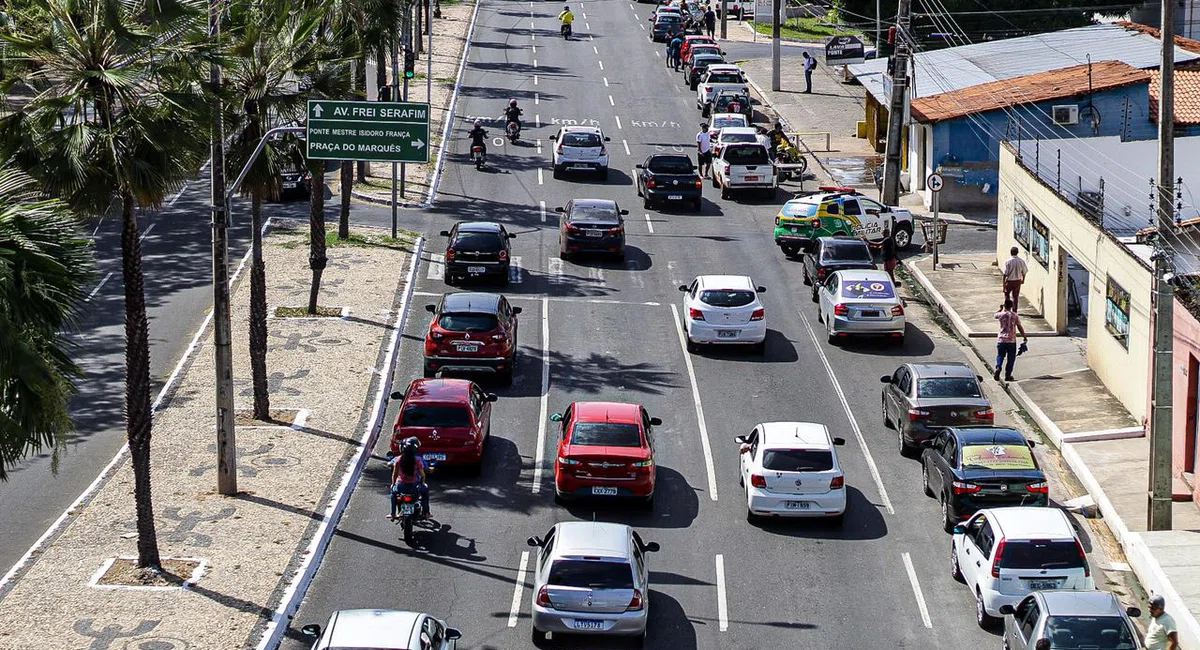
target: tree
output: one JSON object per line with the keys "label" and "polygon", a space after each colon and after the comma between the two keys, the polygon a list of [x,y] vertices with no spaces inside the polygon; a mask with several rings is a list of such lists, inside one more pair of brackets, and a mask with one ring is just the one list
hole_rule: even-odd
{"label": "tree", "polygon": [[52,195],[63,199],[79,214],[100,214],[118,203],[121,217],[121,259],[125,314],[125,397],[126,431],[134,477],[139,567],[160,569],[151,492],[150,468],[151,414],[148,329],[137,208],[158,209],[166,197],[196,173],[207,152],[208,105],[199,81],[208,54],[206,6],[191,0],[32,0],[28,5],[31,16],[15,16],[11,33],[6,35],[11,75],[34,91],[34,98],[0,118],[0,148]]}
{"label": "tree", "polygon": [[79,370],[70,357],[70,347],[62,332],[70,325],[93,267],[90,245],[80,233],[78,223],[64,203],[44,197],[33,179],[11,166],[0,166],[0,482],[7,479],[6,469],[26,455],[50,447],[57,452],[72,427],[68,411],[68,399],[74,391],[73,380],[79,376]]}

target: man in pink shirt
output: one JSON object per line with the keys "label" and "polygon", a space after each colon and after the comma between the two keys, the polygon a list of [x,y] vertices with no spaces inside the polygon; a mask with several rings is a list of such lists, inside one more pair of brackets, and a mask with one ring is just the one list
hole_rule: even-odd
{"label": "man in pink shirt", "polygon": [[1013,381],[1013,370],[1017,353],[1016,333],[1019,331],[1025,343],[1027,343],[1027,337],[1014,306],[1014,302],[1010,298],[1002,305],[1002,310],[993,316],[999,321],[999,327],[997,339],[997,356],[993,376],[995,380],[999,381],[1002,364],[1004,365],[1005,375],[1005,381]]}

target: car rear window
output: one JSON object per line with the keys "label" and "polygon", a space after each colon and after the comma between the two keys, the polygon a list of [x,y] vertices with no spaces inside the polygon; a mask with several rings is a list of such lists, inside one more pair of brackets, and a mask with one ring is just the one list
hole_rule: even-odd
{"label": "car rear window", "polygon": [[551,566],[547,584],[551,586],[557,586],[594,589],[633,589],[632,569],[628,563],[612,561],[582,560],[564,560],[555,560]]}
{"label": "car rear window", "polygon": [[742,83],[741,75],[735,72],[711,72],[705,83],[724,84],[731,84]]}
{"label": "car rear window", "polygon": [[446,405],[426,405],[417,404],[407,406],[402,410],[400,426],[421,427],[456,428],[463,428],[471,426],[468,406]]}
{"label": "car rear window", "polygon": [[1019,470],[1036,470],[1037,468],[1030,449],[1027,445],[1007,444],[967,444],[962,447],[962,469]]}
{"label": "car rear window", "polygon": [[691,174],[693,167],[691,159],[685,156],[671,156],[669,157],[656,157],[651,159],[648,166],[649,171],[656,173],[673,174]]}
{"label": "car rear window", "polygon": [[581,445],[628,447],[642,447],[641,429],[636,424],[603,422],[579,422],[574,425],[571,436],[571,443]]}
{"label": "car rear window", "polygon": [[569,221],[605,222],[614,224],[618,222],[618,218],[615,206],[607,206],[585,205],[576,204],[572,206]]}
{"label": "car rear window", "polygon": [[833,469],[833,454],[828,450],[776,449],[764,451],[762,463],[765,470],[788,472],[813,472],[828,471]]}
{"label": "car rear window", "polygon": [[677,23],[681,21],[681,15],[668,13],[659,15],[656,21],[656,26],[660,24]]}
{"label": "car rear window", "polygon": [[871,253],[867,245],[859,240],[850,240],[846,241],[826,241],[822,247],[821,256],[821,261],[831,261],[874,262]]}
{"label": "car rear window", "polygon": [[594,133],[568,132],[562,135],[560,141],[564,146],[577,147],[597,147],[601,146],[601,141],[600,136]]}
{"label": "car rear window", "polygon": [[849,280],[844,282],[841,288],[841,297],[870,300],[880,300],[895,298],[894,286],[889,282],[880,281]]}
{"label": "car rear window", "polygon": [[723,155],[725,161],[733,165],[768,165],[769,161],[766,149],[759,145],[741,145],[735,146],[727,147]]}
{"label": "car rear window", "polygon": [[484,252],[499,252],[502,248],[502,239],[498,233],[466,232],[459,232],[452,246],[456,250],[464,250]]}
{"label": "car rear window", "polygon": [[488,332],[498,327],[498,320],[496,316],[491,314],[447,313],[440,316],[438,323],[442,329],[452,332]]}
{"label": "car rear window", "polygon": [[1074,540],[1005,540],[999,567],[1011,569],[1068,569],[1085,567],[1084,560]]}
{"label": "car rear window", "polygon": [[1052,638],[1052,649],[1077,650],[1099,648],[1111,650],[1136,650],[1137,646],[1129,629],[1123,618],[1116,616],[1086,617],[1079,616],[1049,616],[1046,623],[1047,637]]}
{"label": "car rear window", "polygon": [[918,379],[917,388],[917,397],[934,398],[954,398],[958,397],[971,398],[978,398],[982,397],[978,383],[973,377],[939,377],[935,378]]}
{"label": "car rear window", "polygon": [[723,117],[715,118],[712,127],[714,129],[719,129],[732,126],[747,126],[747,122],[742,115],[740,120],[738,116],[725,116]]}
{"label": "car rear window", "polygon": [[751,303],[755,300],[755,292],[747,290],[743,290],[722,289],[720,290],[702,290],[699,297],[702,303],[716,307],[739,307],[747,305]]}
{"label": "car rear window", "polygon": [[816,215],[819,205],[814,203],[794,202],[787,202],[781,210],[781,214],[786,217],[811,217]]}
{"label": "car rear window", "polygon": [[757,135],[752,133],[733,133],[723,132],[719,138],[722,143],[752,143],[757,142]]}

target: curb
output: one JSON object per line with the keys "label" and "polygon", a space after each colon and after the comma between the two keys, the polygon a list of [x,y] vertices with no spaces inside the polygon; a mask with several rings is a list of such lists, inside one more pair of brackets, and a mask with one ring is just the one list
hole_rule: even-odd
{"label": "curb", "polygon": [[[948,218],[944,216],[939,216],[939,220],[951,224],[958,224],[982,227],[986,227],[992,229],[998,229],[998,224],[990,222],[961,218]],[[933,217],[929,215],[919,214],[913,213],[914,218],[925,221],[933,221]]]}
{"label": "curb", "polygon": [[365,431],[360,440],[360,448],[350,467],[344,474],[333,503],[327,507],[317,532],[304,553],[306,557],[302,562],[296,576],[286,588],[282,602],[273,612],[261,639],[256,646],[257,650],[269,650],[277,647],[292,617],[296,612],[321,563],[337,524],[348,503],[376,440],[389,399],[389,391],[394,373],[394,361],[405,325],[416,281],[416,275],[425,239],[419,236],[412,252],[404,292],[399,305],[388,349],[379,372],[380,377],[376,405]]}
{"label": "curb", "polygon": [[468,28],[451,98],[443,127],[442,138],[439,150],[438,159],[425,203],[426,206],[432,206],[436,200],[442,172],[446,158],[446,151],[448,146],[451,127],[456,114],[457,104],[461,86],[462,78],[472,41],[475,27],[480,7],[481,0],[476,0],[470,24]]}
{"label": "curb", "polygon": [[[358,190],[351,190],[351,197],[360,201],[376,205],[391,206],[392,202],[388,199],[381,198]],[[427,208],[431,207],[431,203],[419,203],[405,202],[396,206],[403,209]]]}

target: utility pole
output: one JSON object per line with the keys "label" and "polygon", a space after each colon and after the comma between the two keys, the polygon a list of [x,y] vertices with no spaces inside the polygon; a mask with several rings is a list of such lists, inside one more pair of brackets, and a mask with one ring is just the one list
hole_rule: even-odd
{"label": "utility pole", "polygon": [[429,10],[430,8],[430,0],[426,0],[426,19],[427,41],[426,90],[427,88],[426,98],[426,102],[432,103],[432,58],[433,34],[432,21],[433,17]]}
{"label": "utility pole", "polygon": [[721,3],[720,8],[720,39],[723,40],[727,39],[727,21],[729,9],[729,0],[717,0]]}
{"label": "utility pole", "polygon": [[1161,41],[1162,55],[1160,70],[1161,85],[1158,111],[1159,173],[1157,188],[1157,210],[1154,264],[1155,289],[1154,352],[1152,395],[1152,417],[1150,425],[1149,494],[1147,529],[1151,531],[1172,529],[1172,413],[1173,313],[1174,292],[1172,284],[1173,258],[1165,239],[1166,234],[1174,229],[1174,131],[1174,25],[1175,1],[1162,1]]}
{"label": "utility pole", "polygon": [[[402,36],[403,40],[403,47],[406,57],[412,51],[412,21],[415,2],[409,0],[405,0],[404,6]],[[409,79],[406,73],[402,77],[402,93],[396,96],[396,102],[408,102]],[[399,193],[401,197],[405,197],[406,163],[400,163]]]}
{"label": "utility pole", "polygon": [[[222,123],[222,106],[219,98],[214,98],[212,106],[211,167],[211,224],[212,228],[214,361],[216,379],[217,481],[219,494],[229,496],[237,495],[236,442],[233,393],[228,245],[229,214],[225,197],[224,141]],[[211,0],[209,21],[210,39],[214,44],[220,40],[220,23],[223,13],[222,0]],[[218,92],[222,84],[222,71],[218,58],[210,66],[210,82],[214,91]]]}
{"label": "utility pole", "polygon": [[781,90],[781,73],[780,69],[781,47],[781,0],[773,0],[772,5],[772,90],[777,92]]}
{"label": "utility pole", "polygon": [[879,56],[882,51],[880,42],[881,38],[881,0],[876,0],[875,34],[875,40],[876,56]]}
{"label": "utility pole", "polygon": [[885,151],[883,183],[880,200],[886,205],[896,205],[899,201],[899,178],[902,156],[902,133],[908,83],[909,56],[908,33],[910,14],[910,0],[899,0],[892,80],[892,90],[889,111],[889,118]]}

